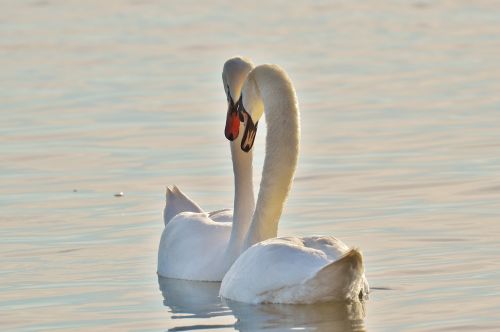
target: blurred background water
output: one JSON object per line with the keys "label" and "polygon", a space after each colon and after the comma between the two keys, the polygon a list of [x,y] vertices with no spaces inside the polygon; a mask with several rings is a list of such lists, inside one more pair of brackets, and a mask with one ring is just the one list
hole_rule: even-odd
{"label": "blurred background water", "polygon": [[[500,225],[500,3],[496,1],[294,1],[212,2],[139,0],[107,1],[1,1],[0,22],[0,324],[3,330],[212,330],[316,330],[423,331],[496,330],[500,324]],[[296,179],[279,228],[279,235],[331,234],[364,251],[367,278],[375,288],[365,305],[252,306],[223,302],[217,297],[218,285],[157,280],[156,253],[161,232],[165,185],[176,184],[208,211],[232,206],[232,171],[228,144],[223,135],[226,108],[220,73],[225,59],[238,54],[250,57],[257,63],[277,63],[286,69],[295,84],[302,112],[302,148]],[[256,174],[263,160],[264,125],[255,143]]]}

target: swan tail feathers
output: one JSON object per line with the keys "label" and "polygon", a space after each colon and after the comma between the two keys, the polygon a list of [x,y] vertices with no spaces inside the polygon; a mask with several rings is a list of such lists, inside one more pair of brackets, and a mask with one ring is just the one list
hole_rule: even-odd
{"label": "swan tail feathers", "polygon": [[163,215],[164,221],[165,227],[171,219],[176,215],[181,212],[204,212],[198,204],[197,204],[185,194],[176,186],[167,186],[166,191],[166,202]]}
{"label": "swan tail feathers", "polygon": [[[364,275],[364,271],[363,258],[362,253],[356,248],[350,250],[343,256],[339,259],[330,263],[322,268],[312,277],[305,281],[306,288],[309,289],[315,301],[319,301],[346,300],[356,300],[364,298],[364,289],[367,284]],[[318,291],[322,293],[314,294]]]}
{"label": "swan tail feathers", "polygon": [[171,186],[167,186],[166,189],[166,198],[168,199],[169,196],[173,195],[173,190]]}

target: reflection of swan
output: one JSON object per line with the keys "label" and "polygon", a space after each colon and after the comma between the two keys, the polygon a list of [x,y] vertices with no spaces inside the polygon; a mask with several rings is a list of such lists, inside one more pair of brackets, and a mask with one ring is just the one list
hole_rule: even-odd
{"label": "reflection of swan", "polygon": [[274,65],[263,65],[257,67],[248,75],[243,87],[238,105],[238,109],[245,124],[241,147],[246,152],[252,148],[259,118],[265,111],[267,125],[266,152],[259,194],[253,219],[246,238],[244,248],[249,248],[238,258],[224,277],[221,287],[221,295],[226,298],[248,303],[306,303],[356,299],[368,291],[368,285],[365,278],[362,255],[358,250],[349,248],[338,239],[320,236],[303,238],[288,237],[276,239],[278,224],[297,164],[300,134],[298,105],[293,85],[283,70]]}
{"label": "reflection of swan", "polygon": [[[219,221],[232,221],[233,215],[227,210],[205,213],[193,202],[176,188],[167,191],[167,203],[164,213],[165,227],[160,242],[158,256],[158,274],[164,277],[193,280],[216,281],[221,281],[225,273],[240,253],[254,207],[254,197],[252,183],[252,155],[245,154],[239,147],[240,142],[231,142],[231,149],[235,182],[234,217],[233,223]],[[237,120],[232,122],[239,126],[238,115],[234,108],[233,98],[239,98],[241,87],[246,76],[253,66],[249,61],[241,58],[234,58],[227,61],[224,66],[223,75],[224,88],[228,98],[228,118]]]}
{"label": "reflection of swan", "polygon": [[158,278],[160,289],[164,298],[164,305],[169,307],[172,313],[179,314],[190,314],[188,317],[205,318],[220,316],[229,315],[228,309],[220,300],[218,295],[221,283],[213,282],[193,281],[159,277]]}
{"label": "reflection of swan", "polygon": [[[241,331],[281,331],[300,327],[317,331],[362,331],[364,327],[363,319],[365,314],[363,304],[359,302],[347,303],[343,302],[325,303],[310,305],[264,304],[259,306],[226,300],[221,301],[218,296],[220,283],[183,280],[159,277],[158,281],[164,300],[164,305],[170,308],[172,321],[178,326],[171,330],[185,330],[227,328],[233,327]],[[234,325],[232,318],[233,314],[237,321]]]}
{"label": "reflection of swan", "polygon": [[258,331],[262,330],[271,331],[281,331],[293,329],[311,330],[328,332],[343,331],[365,331],[363,319],[365,315],[364,304],[361,302],[333,302],[303,305],[277,304],[269,304],[253,305],[235,301],[225,300],[226,303],[232,311],[234,315],[238,320],[235,325],[235,329],[242,331]]}

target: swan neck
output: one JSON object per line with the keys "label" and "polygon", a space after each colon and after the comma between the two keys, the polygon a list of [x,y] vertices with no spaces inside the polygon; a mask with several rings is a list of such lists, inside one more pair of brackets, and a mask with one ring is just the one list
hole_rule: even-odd
{"label": "swan neck", "polygon": [[278,223],[282,213],[286,199],[290,190],[297,163],[299,151],[300,129],[299,109],[295,93],[290,81],[286,78],[272,81],[267,81],[259,86],[263,103],[267,127],[266,152],[257,203],[252,222],[245,242],[244,249],[269,238],[273,238],[277,236]]}
{"label": "swan neck", "polygon": [[230,143],[233,166],[235,192],[234,197],[233,222],[230,240],[228,246],[227,252],[228,258],[228,263],[232,264],[242,251],[243,244],[251,222],[255,204],[253,188],[253,170],[252,166],[253,156],[252,152],[246,153],[241,150],[239,141]]}

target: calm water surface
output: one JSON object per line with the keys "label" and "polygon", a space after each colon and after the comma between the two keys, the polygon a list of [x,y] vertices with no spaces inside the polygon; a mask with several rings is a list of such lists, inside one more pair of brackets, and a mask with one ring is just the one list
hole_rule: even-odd
{"label": "calm water surface", "polygon": [[[122,330],[145,331],[229,330],[406,331],[460,331],[497,330],[500,324],[500,92],[500,4],[496,1],[444,1],[310,2],[264,1],[236,3],[216,1],[202,5],[189,1],[2,1],[0,15],[0,266],[0,325],[3,330]],[[331,304],[308,306],[251,306],[219,300],[217,283],[193,283],[156,278],[156,252],[161,232],[165,185],[177,184],[208,211],[232,206],[232,173],[228,144],[223,135],[226,105],[220,77],[223,61],[236,54],[248,55],[257,63],[274,62],[286,68],[296,87],[302,110],[302,149],[296,178],[279,230],[280,235],[332,234],[364,251],[367,277],[374,288],[366,304]],[[255,145],[257,172],[263,161],[264,125]]]}

